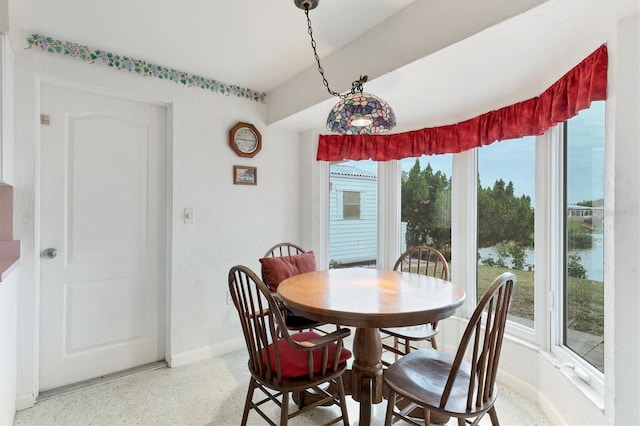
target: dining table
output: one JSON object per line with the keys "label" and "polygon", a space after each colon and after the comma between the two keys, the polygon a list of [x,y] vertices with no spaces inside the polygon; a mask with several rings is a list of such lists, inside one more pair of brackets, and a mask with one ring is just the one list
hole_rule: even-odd
{"label": "dining table", "polygon": [[410,326],[434,322],[450,317],[463,304],[466,295],[463,288],[448,281],[420,274],[367,268],[345,268],[308,272],[290,277],[282,281],[277,289],[278,296],[287,308],[299,315],[318,321],[356,328],[353,343],[353,361],[351,371],[350,391],[353,399],[359,402],[359,425],[370,425],[372,405],[383,402],[383,378],[382,347],[379,328]]}

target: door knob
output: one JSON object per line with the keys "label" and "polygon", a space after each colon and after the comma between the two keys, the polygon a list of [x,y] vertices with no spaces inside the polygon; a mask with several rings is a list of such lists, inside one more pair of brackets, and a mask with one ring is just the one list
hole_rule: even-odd
{"label": "door knob", "polygon": [[42,253],[43,256],[47,258],[51,259],[55,258],[58,254],[58,253],[57,249],[53,248],[46,248]]}

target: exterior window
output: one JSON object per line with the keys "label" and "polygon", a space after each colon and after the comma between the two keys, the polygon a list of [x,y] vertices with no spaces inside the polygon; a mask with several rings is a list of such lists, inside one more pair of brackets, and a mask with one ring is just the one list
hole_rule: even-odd
{"label": "exterior window", "polygon": [[452,154],[425,156],[418,158],[408,158],[401,161],[402,176],[401,181],[401,246],[403,251],[413,246],[424,245],[433,247],[440,251],[450,263],[451,259],[451,184]]}
{"label": "exterior window", "polygon": [[378,202],[377,191],[378,182],[377,175],[377,163],[370,161],[347,161],[329,165],[329,244],[328,251],[330,268],[335,268],[359,266],[375,267],[377,260],[377,206]]}
{"label": "exterior window", "polygon": [[590,109],[582,111],[575,117],[566,123],[565,140],[566,209],[564,311],[563,326],[563,344],[601,371],[604,371],[604,281],[603,266],[604,262],[603,239],[604,195],[604,102],[594,102]]}
{"label": "exterior window", "polygon": [[358,220],[361,218],[360,209],[360,192],[345,191],[343,194],[343,219],[348,220]]}
{"label": "exterior window", "polygon": [[478,176],[477,215],[477,296],[478,300],[482,297],[487,288],[497,276],[506,271],[512,272],[518,277],[509,314],[509,319],[530,328],[534,328],[534,252],[535,140],[534,136],[505,141],[482,147],[478,151]]}

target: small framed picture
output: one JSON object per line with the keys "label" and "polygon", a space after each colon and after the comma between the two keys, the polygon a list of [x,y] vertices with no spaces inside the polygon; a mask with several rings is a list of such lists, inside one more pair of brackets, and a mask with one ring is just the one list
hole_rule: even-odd
{"label": "small framed picture", "polygon": [[257,167],[241,166],[234,165],[233,170],[234,184],[249,185],[257,185]]}

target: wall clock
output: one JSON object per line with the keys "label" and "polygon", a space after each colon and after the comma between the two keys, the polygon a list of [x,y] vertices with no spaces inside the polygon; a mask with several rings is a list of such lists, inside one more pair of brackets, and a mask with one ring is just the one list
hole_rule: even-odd
{"label": "wall clock", "polygon": [[254,157],[261,149],[261,135],[254,125],[242,122],[239,122],[231,128],[229,135],[229,141],[231,148],[235,151],[238,156],[245,157]]}

